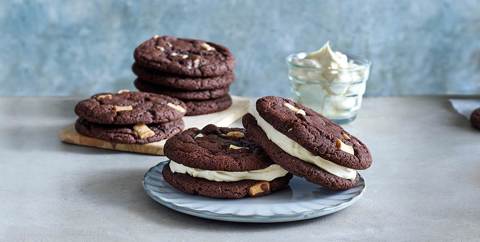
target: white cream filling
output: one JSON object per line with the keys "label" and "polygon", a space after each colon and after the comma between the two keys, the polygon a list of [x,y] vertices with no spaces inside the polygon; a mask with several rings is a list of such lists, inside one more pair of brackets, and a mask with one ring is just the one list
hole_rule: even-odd
{"label": "white cream filling", "polygon": [[183,165],[171,160],[169,163],[170,170],[174,173],[178,173],[185,174],[189,175],[193,177],[203,178],[211,181],[224,182],[233,182],[243,180],[252,180],[267,181],[271,181],[277,178],[285,176],[289,172],[278,166],[280,165],[273,164],[263,169],[247,171],[234,172],[228,171],[206,170],[195,168],[190,167]]}
{"label": "white cream filling", "polygon": [[357,172],[356,170],[338,165],[319,156],[314,155],[299,144],[282,133],[278,131],[270,124],[260,116],[255,107],[255,101],[250,107],[249,113],[253,115],[257,121],[257,125],[262,129],[270,140],[271,141],[288,154],[306,162],[314,165],[336,176],[347,179],[353,180],[356,178]]}

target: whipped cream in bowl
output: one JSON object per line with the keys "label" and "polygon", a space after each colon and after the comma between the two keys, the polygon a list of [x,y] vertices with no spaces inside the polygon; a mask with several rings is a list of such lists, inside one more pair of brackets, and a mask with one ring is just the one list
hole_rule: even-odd
{"label": "whipped cream in bowl", "polygon": [[301,103],[312,108],[316,111],[338,123],[348,123],[354,120],[361,105],[363,95],[365,91],[371,64],[368,60],[351,55],[345,54],[339,51],[334,51],[331,47],[328,41],[324,46],[317,50],[309,53],[303,52],[292,54],[287,57],[287,61],[289,69],[289,78],[292,84],[292,89],[296,100]]}

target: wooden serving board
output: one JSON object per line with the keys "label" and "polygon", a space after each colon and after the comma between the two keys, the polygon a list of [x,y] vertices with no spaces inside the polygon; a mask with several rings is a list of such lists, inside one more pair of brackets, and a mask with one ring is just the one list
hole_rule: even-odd
{"label": "wooden serving board", "polygon": [[[85,146],[114,150],[131,152],[155,155],[163,155],[163,147],[165,143],[165,140],[147,144],[139,145],[141,144],[126,144],[114,143],[95,138],[85,136],[78,133],[74,130],[74,125],[70,125],[59,132],[59,139],[66,143]],[[219,112],[210,114],[188,117],[184,117],[185,127],[190,128],[194,127],[201,128],[209,124],[214,124],[218,126],[228,126],[243,116],[248,110],[249,102],[248,98],[233,96],[233,104],[229,109]]]}

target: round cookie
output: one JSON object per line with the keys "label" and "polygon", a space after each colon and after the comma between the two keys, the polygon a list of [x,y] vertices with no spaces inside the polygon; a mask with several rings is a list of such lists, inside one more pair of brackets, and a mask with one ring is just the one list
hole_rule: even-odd
{"label": "round cookie", "polygon": [[75,108],[75,113],[79,116],[93,123],[104,124],[129,125],[134,125],[140,123],[146,124],[167,122],[180,119],[185,115],[186,106],[182,101],[168,96],[150,93],[136,92],[122,92],[120,93],[105,93],[97,94],[88,99],[83,100],[78,103]]}
{"label": "round cookie", "polygon": [[[193,128],[184,131],[167,140],[164,149],[165,155],[173,162],[189,167],[200,170],[206,170],[209,172],[240,172],[264,169],[274,164],[266,155],[261,148],[244,137],[245,130],[241,128],[224,128],[213,125],[208,125],[201,130]],[[256,196],[265,195],[275,191],[286,187],[292,176],[282,169],[285,172],[283,176],[274,178],[270,181],[252,180],[248,179],[228,182],[208,180],[204,178],[196,177],[191,176],[185,173],[173,173],[170,164],[163,169],[163,175],[166,181],[177,189],[187,193],[219,198],[240,198],[248,196]],[[262,186],[261,193],[252,193],[250,189],[254,186]]]}
{"label": "round cookie", "polygon": [[157,84],[163,86],[172,88],[192,91],[216,89],[228,87],[235,79],[233,72],[228,72],[224,75],[213,77],[203,77],[199,78],[182,76],[178,76],[170,74],[167,74],[150,69],[147,69],[142,67],[135,62],[132,67],[132,71],[141,79],[153,84]]}
{"label": "round cookie", "polygon": [[472,113],[470,117],[470,121],[472,126],[473,127],[480,130],[480,108],[476,108],[478,109],[475,109]]}
{"label": "round cookie", "polygon": [[134,125],[125,125],[121,126],[117,125],[113,125],[97,124],[89,122],[82,118],[78,118],[75,124],[75,128],[77,132],[83,135],[100,139],[115,143],[132,144],[143,144],[150,143],[166,139],[182,131],[184,127],[184,123],[182,119],[164,123],[154,124],[147,124],[148,128],[154,132],[154,135],[146,138],[141,138],[135,130]]}
{"label": "round cookie", "polygon": [[[267,96],[257,100],[256,105],[256,109],[262,118],[265,120],[278,131],[290,138],[312,153],[325,159],[342,166],[359,170],[366,169],[372,164],[372,157],[367,147],[361,141],[344,130],[343,128],[309,108],[295,102],[289,99],[272,96]],[[353,155],[338,148],[339,140],[349,146],[353,147],[354,153]]]}
{"label": "round cookie", "polygon": [[354,180],[345,179],[331,174],[320,168],[311,164],[305,162],[286,153],[271,141],[268,138],[262,129],[258,126],[254,117],[249,114],[247,114],[243,117],[242,122],[247,131],[246,136],[260,146],[261,146],[271,159],[294,175],[302,177],[313,183],[318,184],[331,190],[346,190],[356,185],[359,180],[358,174]]}
{"label": "round cookie", "polygon": [[141,44],[135,49],[134,54],[135,61],[143,66],[158,70],[167,73],[195,77],[205,77],[220,76],[233,71],[234,67],[234,58],[232,54],[227,48],[217,44],[200,40],[179,38],[168,36],[155,36]]}
{"label": "round cookie", "polygon": [[[186,166],[207,170],[234,171],[243,171],[263,169],[273,164],[273,163],[266,155],[261,148],[252,142],[244,138],[245,129],[239,128],[220,128],[213,125],[207,125],[201,130],[194,128],[187,129],[181,133],[176,135],[168,140],[164,147],[164,153],[168,158]],[[234,149],[230,146],[241,147],[240,149]]]}
{"label": "round cookie", "polygon": [[187,107],[187,111],[186,116],[192,116],[212,113],[222,111],[228,109],[232,104],[232,100],[230,95],[226,95],[226,96],[215,99],[198,101],[184,101],[184,102]]}
{"label": "round cookie", "polygon": [[227,95],[229,91],[228,87],[224,88],[208,90],[190,91],[186,91],[155,85],[151,84],[140,79],[136,79],[134,83],[135,87],[139,90],[144,92],[148,92],[160,94],[169,96],[183,100],[206,100],[218,98]]}
{"label": "round cookie", "polygon": [[267,195],[271,193],[288,187],[289,180],[293,177],[291,174],[278,178],[268,182],[262,182],[251,180],[245,180],[234,182],[214,182],[199,178],[195,178],[188,175],[176,173],[172,173],[168,166],[164,166],[162,173],[164,178],[170,185],[183,192],[195,195],[198,195],[215,198],[236,199],[247,197],[251,197],[250,191],[251,187],[258,185],[267,186],[269,187],[268,192],[253,196],[255,197]]}

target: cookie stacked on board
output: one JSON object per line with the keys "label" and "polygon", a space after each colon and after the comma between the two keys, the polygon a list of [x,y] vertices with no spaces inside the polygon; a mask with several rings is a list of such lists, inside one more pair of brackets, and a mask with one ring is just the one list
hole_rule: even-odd
{"label": "cookie stacked on board", "polygon": [[156,93],[166,95],[177,98],[183,101],[187,108],[187,116],[206,114],[224,110],[231,106],[232,100],[229,94],[229,86],[234,80],[234,58],[232,54],[226,47],[210,42],[200,40],[179,38],[168,36],[155,36],[141,44],[135,49],[134,54],[135,63],[133,64],[132,69],[137,76],[134,84],[140,91]]}
{"label": "cookie stacked on board", "polygon": [[97,94],[87,99],[80,101],[75,108],[75,112],[79,117],[75,124],[75,130],[79,133],[83,135],[115,143],[126,144],[146,144],[164,140],[182,131],[184,127],[184,123],[182,119],[186,112],[186,107],[184,103],[177,99],[168,96],[149,93],[122,91],[116,93],[105,93]]}

